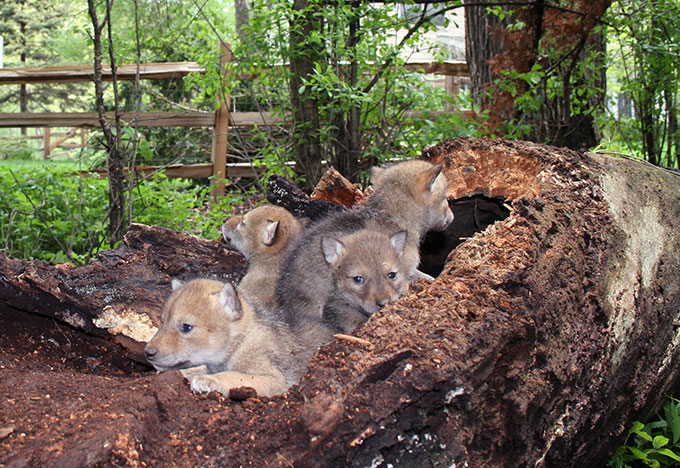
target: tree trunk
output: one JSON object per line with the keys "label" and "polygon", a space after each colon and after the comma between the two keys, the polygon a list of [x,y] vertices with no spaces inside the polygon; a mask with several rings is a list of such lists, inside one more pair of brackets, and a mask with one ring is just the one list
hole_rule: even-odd
{"label": "tree trunk", "polygon": [[[502,26],[496,15],[487,14],[487,7],[477,5],[473,6],[465,5],[465,31],[466,59],[472,84],[471,90],[474,103],[480,109],[485,109],[489,105],[485,93],[492,84],[493,80],[489,60],[498,53],[502,51],[502,39],[498,33],[498,28]],[[478,3],[467,0],[462,3]],[[495,29],[496,35],[492,34]]]}
{"label": "tree trunk", "polygon": [[[605,67],[600,59],[589,56],[592,52],[586,46],[601,52],[605,45],[603,36],[593,32],[612,0],[600,0],[591,3],[575,0],[565,4],[571,11],[562,11],[542,1],[504,6],[502,19],[486,7],[466,5],[466,57],[472,83],[472,95],[479,110],[491,110],[487,123],[488,133],[503,134],[517,132],[532,140],[580,150],[595,146],[598,140],[591,108],[601,108],[604,104]],[[540,83],[532,83],[535,89],[531,90],[527,80],[502,76],[504,71],[527,75],[537,63],[546,75]],[[580,109],[572,109],[573,91],[576,87],[601,90]],[[516,103],[529,91],[541,103],[538,109],[524,108]],[[578,66],[587,59],[600,66],[581,74],[577,73]],[[546,89],[549,81],[562,84],[561,92]],[[523,122],[529,130],[525,130],[519,125]],[[524,26],[517,28],[509,28],[519,24]]]}
{"label": "tree trunk", "polygon": [[244,29],[250,24],[250,8],[248,0],[235,0],[234,4],[235,12],[235,21],[236,31],[238,35],[240,43],[247,43],[247,33]]}
{"label": "tree trunk", "polygon": [[293,13],[290,23],[290,72],[289,85],[291,101],[293,112],[293,125],[295,153],[295,158],[299,173],[307,175],[306,188],[311,189],[314,183],[322,175],[322,152],[320,134],[321,129],[318,105],[309,87],[301,91],[304,80],[312,78],[315,63],[324,63],[319,60],[321,54],[318,46],[308,43],[310,37],[315,30],[315,22],[319,22],[315,11],[320,7],[315,4],[311,4],[306,0],[293,0]]}
{"label": "tree trunk", "polygon": [[[111,16],[112,0],[107,0],[105,17],[103,21],[99,21],[94,0],[88,0],[88,11],[93,27],[93,45],[94,53],[93,80],[95,87],[95,100],[100,126],[104,135],[105,145],[107,152],[107,174],[109,185],[108,195],[109,201],[108,219],[109,223],[109,243],[113,246],[123,238],[128,226],[126,222],[125,195],[126,180],[124,171],[127,165],[121,139],[121,126],[118,101],[116,74],[111,34]],[[115,101],[114,109],[115,115],[113,131],[105,115],[102,75],[102,29],[108,25],[109,29],[109,53],[111,61],[112,79]]]}
{"label": "tree trunk", "polygon": [[[347,111],[337,110],[335,124],[337,128],[334,143],[333,166],[351,180],[356,181],[359,171],[359,160],[361,153],[361,135],[360,131],[361,105],[354,100]],[[336,62],[334,66],[345,69],[344,80],[351,89],[356,89],[358,82],[357,46],[359,42],[361,22],[358,12],[359,3],[353,0],[352,5],[354,15],[350,21],[346,48],[350,53],[350,60],[348,65]]]}
{"label": "tree trunk", "polygon": [[[0,437],[0,463],[42,466],[297,466],[458,466],[481,467],[602,466],[634,419],[647,417],[674,388],[679,373],[680,320],[680,176],[642,163],[516,141],[459,139],[446,141],[424,152],[423,158],[444,164],[451,202],[477,196],[500,201],[509,213],[485,229],[464,238],[448,257],[441,274],[432,284],[416,283],[407,295],[388,305],[354,333],[359,340],[338,339],[319,350],[302,382],[280,397],[235,401],[215,395],[194,396],[176,373],[153,375],[133,369],[130,375],[89,371],[77,360],[80,354],[102,360],[92,349],[73,354],[81,342],[71,329],[52,321],[39,328],[35,312],[54,316],[88,332],[107,305],[118,315],[140,315],[157,325],[161,298],[169,293],[169,276],[234,278],[242,260],[219,245],[161,229],[134,227],[120,248],[102,253],[94,264],[76,268],[2,258],[0,277],[0,314],[25,314],[26,331],[0,334],[0,403],[4,417]],[[19,325],[3,316],[5,325],[14,331]],[[454,223],[477,218],[457,214]]]}

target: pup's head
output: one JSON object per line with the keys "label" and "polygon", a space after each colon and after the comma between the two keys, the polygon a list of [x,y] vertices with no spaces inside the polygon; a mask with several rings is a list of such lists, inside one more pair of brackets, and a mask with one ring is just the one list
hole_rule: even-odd
{"label": "pup's head", "polygon": [[167,301],[162,312],[162,325],[145,348],[146,359],[158,370],[182,369],[204,365],[209,367],[219,365],[229,358],[226,354],[235,331],[243,327],[245,321],[244,310],[247,304],[241,302],[233,285],[210,280],[200,279],[185,283],[172,279],[173,292]]}
{"label": "pup's head", "polygon": [[364,315],[369,316],[376,312],[391,300],[397,299],[401,294],[403,286],[408,283],[408,275],[401,270],[400,256],[403,250],[407,236],[407,231],[400,231],[390,236],[375,231],[363,230],[338,239],[323,237],[321,241],[324,257],[331,266],[337,289],[349,302],[360,308]]}
{"label": "pup's head", "polygon": [[222,225],[222,234],[225,240],[247,258],[260,253],[272,255],[286,247],[292,238],[298,236],[302,229],[301,223],[284,208],[272,205],[262,205],[242,216],[232,216]]}
{"label": "pup's head", "polygon": [[433,165],[425,161],[415,160],[409,160],[386,168],[374,167],[371,171],[371,178],[376,191],[385,190],[385,196],[390,196],[390,192],[398,192],[409,195],[416,205],[411,207],[417,217],[422,218],[424,232],[430,230],[444,230],[453,220],[454,215],[449,206],[447,198],[448,183],[441,164]]}

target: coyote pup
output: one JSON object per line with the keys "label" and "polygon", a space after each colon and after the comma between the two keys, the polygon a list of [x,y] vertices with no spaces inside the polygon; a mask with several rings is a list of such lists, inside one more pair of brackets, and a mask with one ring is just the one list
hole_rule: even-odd
{"label": "coyote pup", "polygon": [[325,305],[323,317],[336,333],[350,333],[389,301],[396,299],[401,295],[403,287],[408,283],[406,276],[402,273],[400,259],[407,237],[407,231],[399,231],[390,237],[375,231],[363,230],[338,239],[323,237],[321,241],[324,257],[331,267],[333,280],[335,287]]}
{"label": "coyote pup", "polygon": [[232,216],[222,225],[222,232],[224,239],[247,258],[249,262],[248,271],[239,284],[239,291],[250,304],[258,311],[272,311],[276,309],[276,280],[280,273],[282,264],[294,241],[303,232],[303,224],[284,208],[272,205],[262,205],[242,216]]}
{"label": "coyote pup", "polygon": [[401,271],[409,282],[424,278],[430,280],[434,278],[417,270],[419,262],[419,244],[428,230],[443,230],[454,219],[447,200],[447,182],[441,166],[418,160],[411,160],[383,169],[373,168],[374,192],[364,204],[345,212],[335,213],[308,228],[298,240],[285,261],[277,289],[278,304],[287,303],[287,309],[313,317],[322,317],[326,298],[318,294],[315,288],[310,288],[310,279],[304,280],[300,278],[314,278],[318,283],[333,284],[331,266],[324,260],[322,250],[317,247],[324,236],[337,239],[365,228],[388,234],[403,230],[407,231],[406,241],[401,254]]}
{"label": "coyote pup", "polygon": [[172,281],[173,291],[164,307],[162,314],[162,325],[145,348],[146,359],[159,371],[171,369],[183,370],[194,392],[208,392],[215,390],[226,395],[230,389],[245,386],[254,388],[260,396],[274,396],[282,393],[291,385],[297,382],[304,371],[308,357],[297,357],[300,352],[310,354],[294,343],[292,336],[284,324],[269,322],[259,319],[248,303],[241,298],[232,284],[203,279],[197,279],[184,284],[176,280]]}

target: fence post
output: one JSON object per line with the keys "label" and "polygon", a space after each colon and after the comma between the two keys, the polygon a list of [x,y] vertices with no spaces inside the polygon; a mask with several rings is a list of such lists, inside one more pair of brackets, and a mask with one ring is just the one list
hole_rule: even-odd
{"label": "fence post", "polygon": [[227,176],[227,152],[229,117],[229,109],[228,76],[226,65],[232,58],[231,52],[229,44],[219,40],[220,66],[223,81],[222,92],[217,97],[217,108],[215,116],[215,124],[213,132],[211,159],[213,167],[212,171],[211,190],[212,197],[223,196],[225,192],[225,185],[223,181]]}
{"label": "fence post", "polygon": [[43,130],[43,159],[48,159],[49,156],[51,152],[51,131],[50,127],[44,127]]}

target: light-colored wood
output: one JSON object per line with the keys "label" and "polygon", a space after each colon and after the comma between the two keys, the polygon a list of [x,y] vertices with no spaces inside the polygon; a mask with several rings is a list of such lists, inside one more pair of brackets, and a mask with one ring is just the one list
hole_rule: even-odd
{"label": "light-colored wood", "polygon": [[[0,126],[5,128],[28,127],[99,127],[97,113],[0,113]],[[139,114],[138,126],[153,127],[211,127],[215,125],[216,114],[207,112],[145,112]],[[287,122],[272,112],[237,112],[228,114],[229,126],[247,127],[258,126],[270,126],[283,125]],[[138,116],[134,112],[123,112],[122,119],[132,124]],[[109,118],[113,119],[113,113],[109,113]]]}
{"label": "light-colored wood", "polygon": [[[60,146],[62,146],[62,143],[68,139],[76,135],[78,129],[79,128],[76,127],[69,129],[67,133],[60,135],[55,142],[51,143],[49,147],[49,151],[50,153],[55,149]],[[47,131],[50,128],[46,128]]]}
{"label": "light-colored wood", "polygon": [[[0,127],[99,127],[99,121],[96,113],[0,113]],[[203,112],[144,112],[137,114],[133,112],[122,112],[121,119],[131,124],[143,127],[198,127],[203,126],[210,127],[214,125],[215,117],[213,113]],[[109,119],[113,120],[113,113],[106,113]]]}
{"label": "light-colored wood", "polygon": [[[7,84],[25,84],[67,82],[91,82],[93,77],[93,65],[68,65],[67,66],[10,68],[0,69],[0,85]],[[154,63],[140,64],[139,74],[141,79],[165,79],[180,78],[192,73],[204,73],[205,69],[194,62],[166,62],[164,63]],[[466,76],[469,74],[466,62],[411,62],[404,65],[407,69],[420,72],[453,76]],[[117,66],[117,80],[134,80],[137,72],[137,64],[125,64]],[[112,79],[111,66],[103,64],[103,80],[108,81]],[[275,69],[287,66],[278,64],[269,68]]]}
{"label": "light-colored wood", "polygon": [[[134,169],[137,176],[147,176],[155,172],[162,172],[169,178],[207,178],[211,176],[213,172],[213,165],[209,163],[202,164],[159,166],[138,166]],[[256,168],[247,163],[229,163],[227,169],[231,179],[247,178],[251,178],[256,176],[266,168]],[[77,171],[82,175],[96,175],[102,177],[106,177],[106,169],[93,169],[85,171]]]}
{"label": "light-colored wood", "polygon": [[428,74],[434,74],[450,76],[468,76],[469,74],[468,67],[466,62],[431,62],[423,63],[411,62],[405,64],[405,69]]}
{"label": "light-colored wood", "polygon": [[231,112],[229,115],[229,122],[230,126],[239,127],[266,126],[271,126],[284,125],[288,123],[288,121],[281,118],[277,113],[271,112]]}
{"label": "light-colored wood", "polygon": [[[0,69],[0,85],[7,84],[66,82],[91,82],[93,78],[93,65],[72,65],[70,66],[40,67],[20,68],[10,68]],[[156,63],[140,64],[139,76],[143,79],[165,79],[180,78],[192,73],[204,73],[205,69],[194,62],[167,62],[165,63]],[[116,80],[134,80],[137,72],[137,64],[125,64],[117,67]],[[103,80],[108,81],[112,79],[111,66],[103,64]]]}
{"label": "light-colored wood", "polygon": [[224,196],[226,187],[224,181],[228,177],[227,166],[227,153],[229,121],[229,94],[227,91],[227,84],[229,80],[227,69],[227,65],[231,60],[231,53],[230,46],[226,43],[220,40],[219,44],[220,54],[220,66],[222,77],[222,92],[218,93],[216,105],[215,122],[213,129],[213,135],[211,157],[213,172],[211,182],[211,193],[213,197]]}

